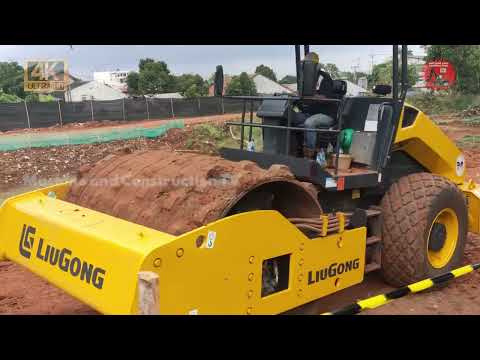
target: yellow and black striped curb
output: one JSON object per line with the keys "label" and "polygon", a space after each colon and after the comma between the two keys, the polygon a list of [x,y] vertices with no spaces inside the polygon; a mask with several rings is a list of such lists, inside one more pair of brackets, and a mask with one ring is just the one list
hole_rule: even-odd
{"label": "yellow and black striped curb", "polygon": [[433,278],[423,280],[392,291],[385,294],[378,295],[364,300],[361,300],[345,307],[334,311],[321,314],[322,315],[354,315],[368,309],[373,309],[386,304],[391,301],[405,296],[412,293],[417,293],[441,284],[453,279],[463,276],[476,270],[480,269],[480,263],[469,265],[459,268]]}

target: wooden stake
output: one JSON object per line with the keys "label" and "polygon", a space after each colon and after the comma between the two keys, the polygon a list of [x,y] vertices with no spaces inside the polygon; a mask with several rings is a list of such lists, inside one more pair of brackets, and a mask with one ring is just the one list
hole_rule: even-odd
{"label": "wooden stake", "polygon": [[138,306],[140,315],[159,315],[159,276],[153,272],[145,271],[138,273],[138,292]]}
{"label": "wooden stake", "polygon": [[29,129],[31,128],[30,119],[29,113],[27,105],[27,103],[24,99],[24,103],[26,112],[28,127]]}

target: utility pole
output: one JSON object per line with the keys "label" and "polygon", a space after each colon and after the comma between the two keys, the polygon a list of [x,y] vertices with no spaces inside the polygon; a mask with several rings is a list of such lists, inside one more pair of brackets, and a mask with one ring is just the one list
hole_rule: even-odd
{"label": "utility pole", "polygon": [[352,66],[352,68],[354,75],[354,83],[356,84],[358,79],[357,78],[357,71],[359,70],[360,66],[360,58],[357,58],[357,64]]}
{"label": "utility pole", "polygon": [[373,69],[375,65],[375,57],[378,56],[391,56],[391,54],[384,54],[380,53],[376,54],[374,53],[372,53],[369,55],[371,59],[371,65],[370,76],[373,72]]}

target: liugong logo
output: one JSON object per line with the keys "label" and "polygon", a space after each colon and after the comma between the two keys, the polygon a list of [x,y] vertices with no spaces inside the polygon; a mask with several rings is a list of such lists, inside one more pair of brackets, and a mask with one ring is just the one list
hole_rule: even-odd
{"label": "liugong logo", "polygon": [[21,255],[28,259],[31,257],[31,252],[33,248],[34,244],[34,239],[33,235],[35,234],[36,230],[34,227],[24,225],[23,227],[22,234],[20,240],[19,247],[19,251]]}
{"label": "liugong logo", "polygon": [[[72,256],[72,252],[69,248],[58,249],[48,243],[42,238],[38,238],[38,242],[36,248],[36,258],[69,274],[74,277],[79,277],[79,279],[99,289],[103,288],[106,270],[84,261],[77,257]],[[24,224],[19,244],[19,252],[25,258],[30,259],[34,251],[36,240],[34,236],[37,228]]]}

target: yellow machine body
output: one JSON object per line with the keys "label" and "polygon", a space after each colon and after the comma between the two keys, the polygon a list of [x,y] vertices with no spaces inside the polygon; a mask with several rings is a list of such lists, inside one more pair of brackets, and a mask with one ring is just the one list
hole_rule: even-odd
{"label": "yellow machine body", "polygon": [[[16,262],[102,313],[109,314],[135,314],[139,312],[137,274],[142,271],[155,272],[159,278],[159,314],[275,314],[280,313],[361,282],[364,275],[366,240],[366,228],[362,227],[319,238],[309,239],[277,211],[255,211],[227,217],[177,237],[69,203],[62,199],[68,190],[69,182],[16,196],[6,200],[0,210],[0,258]],[[261,297],[263,261],[282,256],[288,268],[288,284],[281,291]]]}
{"label": "yellow machine body", "polygon": [[455,144],[429,117],[418,109],[410,105],[406,104],[405,106],[415,109],[418,113],[415,120],[411,126],[403,126],[404,116],[402,115],[394,143],[396,149],[404,151],[417,161],[432,173],[440,175],[445,177],[457,184],[463,183],[465,179],[465,160],[463,159],[462,169],[457,170],[457,162],[462,159],[462,154]]}
{"label": "yellow machine body", "polygon": [[455,144],[428,116],[418,109],[411,105],[407,104],[404,105],[418,111],[416,118],[410,126],[403,126],[404,116],[403,111],[394,143],[394,151],[399,150],[404,151],[432,173],[445,177],[457,185],[464,193],[467,199],[469,219],[469,231],[476,233],[480,233],[480,186],[470,180],[466,181],[466,161],[461,151]]}

